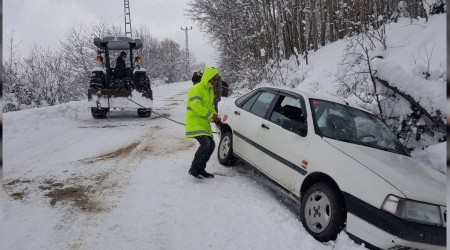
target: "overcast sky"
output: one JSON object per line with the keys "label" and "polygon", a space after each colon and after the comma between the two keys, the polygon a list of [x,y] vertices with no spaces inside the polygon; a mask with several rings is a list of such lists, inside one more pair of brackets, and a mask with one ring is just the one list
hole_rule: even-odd
{"label": "overcast sky", "polygon": [[[124,0],[3,0],[3,22],[4,56],[9,55],[5,49],[5,41],[14,31],[14,37],[21,42],[20,46],[22,56],[27,55],[27,52],[33,43],[46,47],[50,45],[57,45],[59,38],[64,37],[64,33],[69,27],[82,22],[87,24],[101,20],[114,24],[119,25],[124,29]],[[189,50],[195,54],[199,62],[204,62],[209,66],[216,66],[216,56],[215,51],[206,37],[190,19],[185,16],[188,0],[129,0],[131,17],[132,29],[136,29],[142,24],[147,25],[152,35],[160,40],[167,38],[172,39],[185,48],[185,33],[180,27],[194,27],[189,33]]]}

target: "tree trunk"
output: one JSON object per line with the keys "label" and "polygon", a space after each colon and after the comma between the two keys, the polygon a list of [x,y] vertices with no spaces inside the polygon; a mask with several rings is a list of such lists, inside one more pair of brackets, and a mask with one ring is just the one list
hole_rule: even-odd
{"label": "tree trunk", "polygon": [[328,14],[329,20],[328,18],[329,31],[330,35],[329,36],[329,40],[332,42],[336,41],[335,24],[336,17],[335,19],[336,14],[335,13],[335,9],[333,4],[333,0],[327,0],[327,5],[329,8],[329,16]]}
{"label": "tree trunk", "polygon": [[314,51],[318,50],[318,31],[316,15],[316,2],[315,0],[311,0],[310,4],[311,12],[310,11],[311,17],[310,27],[311,31],[310,34],[312,35],[309,39],[312,44]]}
{"label": "tree trunk", "polygon": [[328,10],[326,6],[323,6],[323,0],[319,0],[321,13],[321,37],[320,42],[321,46],[325,46],[326,42],[326,29],[327,25],[326,24],[327,20],[327,16]]}

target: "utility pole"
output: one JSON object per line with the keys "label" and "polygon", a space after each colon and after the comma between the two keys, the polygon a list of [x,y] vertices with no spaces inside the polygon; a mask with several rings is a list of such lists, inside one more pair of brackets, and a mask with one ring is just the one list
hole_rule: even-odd
{"label": "utility pole", "polygon": [[188,38],[188,31],[191,30],[192,30],[192,25],[190,28],[186,27],[184,29],[182,28],[180,29],[185,31],[185,37],[186,45],[185,43],[186,57],[185,56],[186,63],[186,77],[189,78],[189,63],[190,65],[189,55]]}
{"label": "utility pole", "polygon": [[129,0],[124,0],[124,7],[125,25],[125,36],[131,38],[132,36],[131,22],[130,9],[129,4]]}

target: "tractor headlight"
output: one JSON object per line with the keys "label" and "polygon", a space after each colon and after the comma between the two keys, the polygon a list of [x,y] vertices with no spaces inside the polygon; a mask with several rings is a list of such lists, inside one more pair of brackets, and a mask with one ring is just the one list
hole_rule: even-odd
{"label": "tractor headlight", "polygon": [[385,199],[381,208],[382,209],[399,217],[407,220],[427,224],[441,226],[445,226],[443,215],[441,211],[441,207],[437,205],[419,202],[405,199],[392,195],[388,195]]}

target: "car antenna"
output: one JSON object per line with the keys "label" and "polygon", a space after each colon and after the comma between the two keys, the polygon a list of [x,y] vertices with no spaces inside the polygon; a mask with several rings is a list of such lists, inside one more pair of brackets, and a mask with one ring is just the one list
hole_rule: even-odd
{"label": "car antenna", "polygon": [[331,95],[337,98],[342,100],[348,107],[349,105],[349,103],[345,100],[342,98],[331,93],[327,91],[324,91]]}

